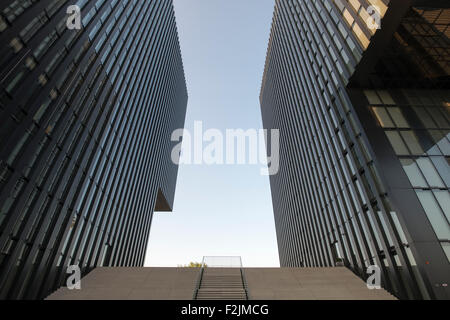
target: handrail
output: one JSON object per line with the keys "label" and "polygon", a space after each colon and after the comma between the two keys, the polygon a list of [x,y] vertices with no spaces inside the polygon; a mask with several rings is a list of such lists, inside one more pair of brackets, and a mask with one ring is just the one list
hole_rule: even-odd
{"label": "handrail", "polygon": [[203,259],[202,266],[204,266],[214,268],[242,268],[242,258],[239,256],[204,256]]}
{"label": "handrail", "polygon": [[248,286],[245,275],[245,272],[243,268],[240,268],[242,282],[244,287],[245,292],[247,300],[250,300],[250,296],[248,288]]}
{"label": "handrail", "polygon": [[194,293],[193,300],[197,300],[198,292],[199,292],[203,276],[204,268],[204,266],[202,262],[202,266],[199,272],[199,275],[197,281],[196,287]]}

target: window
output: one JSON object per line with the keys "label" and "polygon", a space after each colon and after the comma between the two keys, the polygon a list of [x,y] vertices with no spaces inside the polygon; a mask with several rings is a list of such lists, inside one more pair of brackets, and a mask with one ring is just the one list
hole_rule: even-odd
{"label": "window", "polygon": [[433,191],[433,192],[445,215],[448,221],[450,222],[450,195],[449,191],[445,190],[446,191],[437,190]]}
{"label": "window", "polygon": [[434,197],[432,191],[418,191],[416,192],[421,203],[436,234],[439,239],[444,240],[450,240],[450,228],[449,224],[444,215],[440,207]]}
{"label": "window", "polygon": [[450,263],[450,243],[441,243],[443,249]]}
{"label": "window", "polygon": [[386,127],[391,128],[395,127],[394,124],[389,115],[384,107],[373,107],[372,109],[380,125],[384,128]]}
{"label": "window", "polygon": [[370,104],[378,105],[382,104],[380,99],[377,95],[375,91],[371,90],[365,90],[364,92]]}
{"label": "window", "polygon": [[396,104],[391,95],[388,91],[382,90],[384,91],[378,91],[378,93],[380,97],[381,98],[383,103],[387,105],[394,105]]}
{"label": "window", "polygon": [[409,124],[408,123],[404,117],[401,111],[398,107],[389,107],[391,108],[387,108],[391,116],[395,123],[398,128],[410,128]]}
{"label": "window", "polygon": [[443,182],[429,158],[419,158],[416,160],[418,165],[425,177],[430,187],[439,188],[445,188]]}
{"label": "window", "polygon": [[394,150],[397,155],[409,155],[409,152],[405,144],[401,138],[398,132],[394,131],[386,131],[386,134]]}
{"label": "window", "polygon": [[405,172],[407,175],[413,187],[422,188],[427,188],[428,186],[425,180],[416,163],[413,159],[401,159],[401,163]]}
{"label": "window", "polygon": [[421,155],[424,153],[424,152],[419,142],[415,133],[416,132],[410,131],[402,131],[401,134],[407,145],[412,154]]}

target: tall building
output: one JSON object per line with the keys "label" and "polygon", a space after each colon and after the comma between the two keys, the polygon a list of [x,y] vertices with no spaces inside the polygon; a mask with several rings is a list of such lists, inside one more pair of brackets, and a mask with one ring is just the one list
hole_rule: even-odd
{"label": "tall building", "polygon": [[[0,299],[42,298],[66,282],[67,266],[78,265],[84,275],[96,266],[143,266],[153,211],[171,211],[178,168],[171,160],[173,144],[170,140],[172,130],[184,127],[187,99],[187,92],[172,0],[139,1],[117,0],[52,0],[30,1],[5,0],[0,3],[0,82]],[[81,30],[76,28],[77,13],[71,5],[80,7]]]}
{"label": "tall building", "polygon": [[380,268],[383,287],[402,299],[450,299],[450,168],[450,76],[450,6],[448,1],[390,0],[277,0],[270,39],[260,99],[264,126],[280,130],[280,173],[270,178],[281,265],[287,267],[312,267],[345,265],[365,280],[368,276],[368,267],[376,265]]}

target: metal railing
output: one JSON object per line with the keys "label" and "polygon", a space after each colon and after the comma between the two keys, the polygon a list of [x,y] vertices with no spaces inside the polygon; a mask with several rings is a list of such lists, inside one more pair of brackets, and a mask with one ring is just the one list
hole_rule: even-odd
{"label": "metal railing", "polygon": [[197,300],[199,291],[201,287],[204,272],[205,268],[236,268],[240,269],[241,278],[245,292],[246,298],[248,301],[250,298],[247,282],[245,276],[245,272],[243,268],[242,259],[240,256],[204,256],[202,262],[199,272],[193,298],[195,300]]}
{"label": "metal railing", "polygon": [[242,268],[242,258],[239,256],[204,256],[203,259],[202,263],[202,267],[219,268]]}
{"label": "metal railing", "polygon": [[243,268],[240,269],[241,275],[241,276],[247,300],[250,300],[250,296],[248,286],[245,275],[245,272]]}
{"label": "metal railing", "polygon": [[199,276],[198,274],[197,283],[194,292],[193,300],[197,300],[198,294],[201,284],[203,276],[204,268],[202,263],[202,266],[199,271]]}

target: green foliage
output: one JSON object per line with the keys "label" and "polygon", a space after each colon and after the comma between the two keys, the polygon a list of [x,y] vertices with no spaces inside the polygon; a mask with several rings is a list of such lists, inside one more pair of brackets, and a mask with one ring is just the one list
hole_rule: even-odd
{"label": "green foliage", "polygon": [[[179,265],[179,267],[190,268],[200,268],[202,267],[202,263],[196,262],[191,262],[187,265]],[[206,265],[203,267],[207,267]]]}

